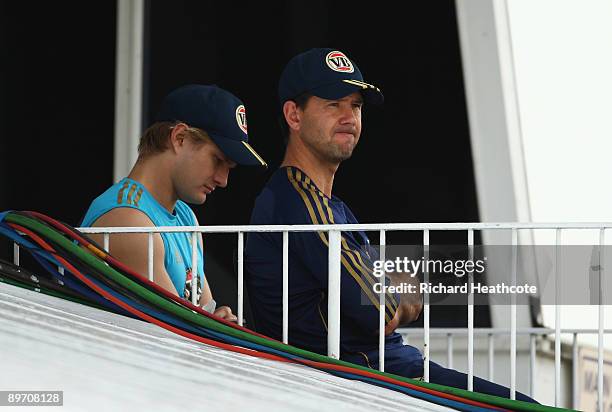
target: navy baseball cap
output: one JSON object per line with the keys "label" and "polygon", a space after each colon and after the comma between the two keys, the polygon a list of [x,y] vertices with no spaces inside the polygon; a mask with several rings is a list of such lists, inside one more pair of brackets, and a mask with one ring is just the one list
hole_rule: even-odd
{"label": "navy baseball cap", "polygon": [[248,139],[245,106],[237,97],[215,85],[186,85],[173,91],[165,97],[156,118],[156,122],[167,121],[174,121],[183,122],[192,127],[198,128],[206,132],[219,147],[225,155],[238,164],[245,165],[255,165],[267,167],[266,161],[248,144]]}
{"label": "navy baseball cap", "polygon": [[315,48],[295,56],[289,61],[281,75],[279,83],[279,98],[281,106],[287,101],[295,98],[304,93],[308,93],[321,98],[331,100],[339,99],[357,91],[361,92],[365,102],[376,104],[382,104],[384,100],[383,94],[378,87],[363,81],[363,77],[355,62],[350,60],[343,52],[329,48]]}

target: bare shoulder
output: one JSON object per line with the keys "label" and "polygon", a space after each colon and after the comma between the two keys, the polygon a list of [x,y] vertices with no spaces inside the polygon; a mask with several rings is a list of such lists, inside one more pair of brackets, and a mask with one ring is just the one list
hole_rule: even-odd
{"label": "bare shoulder", "polygon": [[150,227],[155,226],[149,217],[143,212],[137,209],[126,207],[122,207],[113,209],[99,217],[92,225],[95,227],[115,227],[119,226],[132,227]]}
{"label": "bare shoulder", "polygon": [[[148,250],[147,233],[110,233],[109,252],[117,258],[133,268],[142,272],[146,270],[146,266]],[[137,209],[131,208],[123,207],[113,209],[99,217],[92,225],[94,227],[154,227],[155,225],[145,213]],[[163,240],[159,233],[153,233],[154,254],[156,263],[163,267],[163,261],[165,254]],[[100,244],[104,241],[103,234],[91,234],[90,236],[96,243]]]}

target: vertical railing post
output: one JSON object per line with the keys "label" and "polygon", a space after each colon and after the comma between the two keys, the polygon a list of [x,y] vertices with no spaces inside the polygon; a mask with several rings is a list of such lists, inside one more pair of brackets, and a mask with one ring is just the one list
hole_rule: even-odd
{"label": "vertical railing post", "polygon": [[454,368],[453,367],[453,334],[448,332],[447,337],[447,367],[450,369]]}
{"label": "vertical railing post", "polygon": [[148,235],[148,257],[147,261],[148,269],[148,279],[151,281],[155,280],[154,279],[154,253],[153,232],[149,232]]}
{"label": "vertical railing post", "polygon": [[191,237],[192,254],[191,271],[192,276],[191,291],[191,301],[193,305],[198,305],[197,295],[198,277],[198,269],[197,264],[198,266],[197,245],[198,244],[197,237],[198,232],[193,231]]}
{"label": "vertical railing post", "polygon": [[14,265],[19,266],[20,262],[20,251],[19,246],[17,243],[13,243],[13,261]]}
{"label": "vertical railing post", "polygon": [[572,349],[572,404],[574,409],[578,409],[578,400],[579,392],[577,383],[578,377],[578,343],[577,338],[578,334],[573,332]]}
{"label": "vertical railing post", "polygon": [[289,264],[288,260],[289,242],[289,233],[285,230],[282,235],[283,243],[282,253],[283,253],[282,294],[282,309],[283,315],[282,332],[282,337],[283,343],[288,344],[288,322],[289,300],[289,270],[288,272]]}
{"label": "vertical railing post", "polygon": [[[514,400],[516,397],[516,353],[517,349],[516,340],[516,294],[511,294],[511,322],[510,353],[511,357],[510,374],[510,398]],[[516,228],[512,230],[512,265],[511,282],[512,286],[516,286],[517,281],[518,261],[518,231]]]}
{"label": "vertical railing post", "polygon": [[604,387],[603,370],[604,366],[603,357],[603,335],[604,325],[603,276],[605,265],[604,256],[605,252],[604,248],[605,242],[605,228],[600,228],[599,245],[599,287],[599,297],[598,302],[599,306],[598,321],[598,398],[598,411],[603,412],[604,410]]}
{"label": "vertical railing post", "polygon": [[[426,289],[423,299],[424,305],[424,311],[423,315],[424,323],[424,364],[424,381],[429,383],[430,367],[429,369],[430,353],[430,313],[429,294]],[[423,232],[424,264],[425,263],[423,272],[424,274],[424,283],[429,285],[429,274],[428,265],[430,246],[429,230],[425,229]]]}
{"label": "vertical railing post", "polygon": [[488,379],[491,381],[495,380],[494,379],[494,336],[491,332],[488,335]]}
{"label": "vertical railing post", "polygon": [[561,241],[561,228],[556,228],[555,243],[553,265],[553,271],[555,279],[555,406],[559,408],[561,401],[561,380],[560,376],[561,372],[561,352],[560,329],[560,295],[560,278],[559,274],[560,270],[560,263],[559,248]]}
{"label": "vertical railing post", "polygon": [[[474,281],[473,276],[473,272],[471,269],[468,273],[468,390],[473,392],[474,362],[474,297],[471,288]],[[468,229],[468,261],[474,261],[474,233],[473,229]]]}
{"label": "vertical railing post", "polygon": [[329,230],[329,237],[328,262],[328,356],[338,359],[340,358],[340,294],[341,272],[341,232],[337,230]]}
{"label": "vertical railing post", "polygon": [[[385,289],[386,277],[384,273],[379,280],[381,287],[381,291],[379,299],[379,370],[384,373],[385,365],[385,316],[386,296]],[[379,257],[380,261],[384,262],[386,258],[386,253],[385,249],[386,245],[386,234],[385,230],[380,230],[380,237],[379,242],[380,250]]]}
{"label": "vertical railing post", "polygon": [[532,398],[535,397],[535,391],[536,369],[536,336],[533,332],[529,334],[530,340],[530,395]]}
{"label": "vertical railing post", "polygon": [[238,253],[237,259],[238,269],[237,290],[238,324],[243,327],[244,321],[244,233],[239,230],[238,235],[237,245]]}
{"label": "vertical railing post", "polygon": [[[108,253],[110,249],[110,232],[109,234],[108,232],[103,234],[103,245],[104,251]],[[62,270],[58,271],[62,274],[64,273],[63,268],[60,269]]]}

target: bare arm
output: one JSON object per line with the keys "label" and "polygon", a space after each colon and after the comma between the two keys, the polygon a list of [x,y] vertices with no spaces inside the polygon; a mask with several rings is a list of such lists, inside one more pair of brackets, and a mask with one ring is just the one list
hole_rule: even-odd
{"label": "bare arm", "polygon": [[[109,253],[144,277],[148,277],[148,233],[123,233],[121,234],[110,234],[109,239]],[[148,217],[141,211],[131,208],[116,208],[106,213],[96,220],[92,226],[97,227],[153,227],[154,225]],[[154,282],[174,294],[179,296],[165,268],[164,262],[165,254],[163,242],[160,234],[156,232],[153,236],[153,247],[154,251],[153,268]],[[103,234],[91,234],[92,239],[101,245],[103,241]]]}
{"label": "bare arm", "polygon": [[[203,306],[209,303],[213,298],[211,290],[206,276],[205,275],[201,297],[200,295],[199,305]],[[232,312],[231,308],[227,306],[221,306],[214,311],[214,314],[226,320],[236,322],[237,318]],[[200,246],[204,251],[203,244],[202,234],[200,232],[199,239]],[[196,225],[199,226],[199,223],[194,213],[194,217]]]}
{"label": "bare arm", "polygon": [[199,302],[200,306],[204,306],[210,302],[213,299],[211,290],[206,277],[204,279],[204,283],[201,296]]}

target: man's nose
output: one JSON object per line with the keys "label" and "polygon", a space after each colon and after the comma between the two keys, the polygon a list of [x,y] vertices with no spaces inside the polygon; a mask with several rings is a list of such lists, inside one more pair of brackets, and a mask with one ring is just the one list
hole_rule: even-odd
{"label": "man's nose", "polygon": [[216,172],[215,175],[215,184],[219,187],[225,188],[227,186],[229,174],[229,168],[224,165],[218,167]]}
{"label": "man's nose", "polygon": [[357,116],[354,110],[353,109],[352,105],[343,105],[342,108],[340,122],[343,124],[352,124],[352,125],[356,124],[357,120]]}

